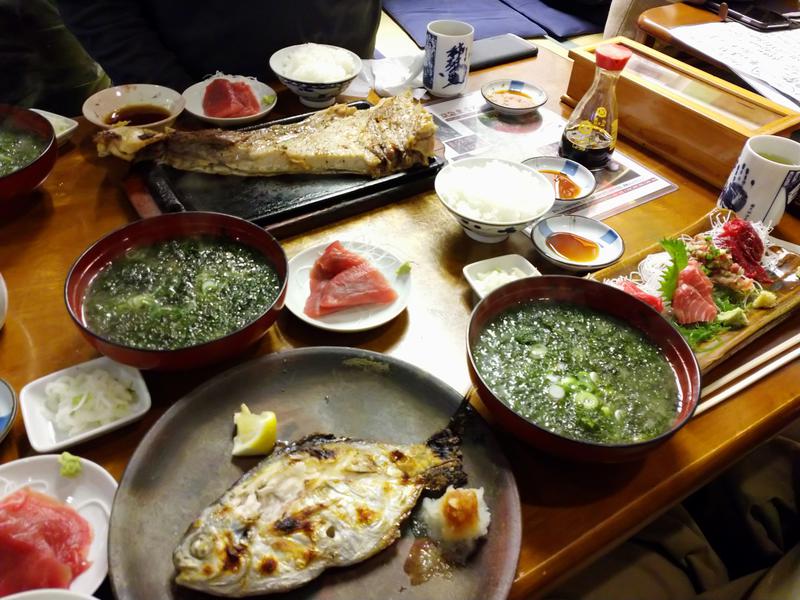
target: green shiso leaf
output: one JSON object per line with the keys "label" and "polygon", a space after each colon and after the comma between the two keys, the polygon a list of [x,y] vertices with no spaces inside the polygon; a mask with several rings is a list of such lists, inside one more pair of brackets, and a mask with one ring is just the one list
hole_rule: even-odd
{"label": "green shiso leaf", "polygon": [[662,276],[661,280],[660,291],[663,298],[670,302],[677,286],[679,273],[688,265],[688,253],[685,244],[679,240],[664,239],[660,242],[662,246],[672,259],[672,263],[666,270]]}

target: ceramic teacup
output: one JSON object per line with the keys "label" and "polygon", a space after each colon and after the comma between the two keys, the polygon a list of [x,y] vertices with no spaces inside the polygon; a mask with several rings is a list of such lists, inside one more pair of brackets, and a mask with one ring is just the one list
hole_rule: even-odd
{"label": "ceramic teacup", "polygon": [[448,97],[457,96],[465,90],[467,82],[474,31],[473,27],[465,22],[450,20],[438,20],[428,23],[425,50],[425,59],[423,69],[423,85],[433,96]]}
{"label": "ceramic teacup", "polygon": [[735,211],[741,218],[755,222],[759,221],[771,226],[777,225],[782,217],[788,204],[800,194],[800,143],[787,138],[770,135],[759,135],[751,138],[747,141],[727,182],[718,200],[718,206]]}

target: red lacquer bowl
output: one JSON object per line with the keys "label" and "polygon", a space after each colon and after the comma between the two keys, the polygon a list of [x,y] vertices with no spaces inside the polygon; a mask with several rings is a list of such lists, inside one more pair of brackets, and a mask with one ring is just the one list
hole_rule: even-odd
{"label": "red lacquer bowl", "polygon": [[[206,212],[183,212],[162,215],[137,221],[113,232],[96,242],[77,259],[69,271],[65,286],[65,299],[68,312],[87,340],[103,354],[114,360],[143,369],[175,370],[201,367],[238,354],[262,337],[277,318],[285,302],[287,274],[287,261],[284,251],[276,239],[265,230],[245,220],[225,214]],[[199,235],[227,237],[260,251],[275,268],[281,281],[281,288],[275,301],[256,319],[244,327],[225,336],[205,343],[173,350],[147,350],[126,346],[109,340],[91,331],[85,323],[83,305],[85,294],[94,277],[115,258],[134,248],[166,240]]]}
{"label": "red lacquer bowl", "polygon": [[37,158],[27,165],[5,176],[0,177],[0,215],[12,212],[20,203],[25,201],[25,196],[31,192],[43,182],[52,170],[57,158],[57,145],[55,133],[49,121],[42,116],[32,111],[19,107],[0,104],[0,127],[10,127],[39,136],[45,143],[44,148]]}
{"label": "red lacquer bowl", "polygon": [[[575,460],[593,462],[619,462],[637,458],[669,438],[688,421],[697,406],[701,384],[701,373],[695,356],[688,344],[676,329],[656,311],[645,303],[618,289],[595,281],[569,276],[552,275],[521,279],[505,285],[488,295],[477,305],[472,314],[467,335],[467,350],[470,376],[483,402],[502,426],[524,441],[552,454]],[[617,318],[640,331],[661,350],[676,374],[679,393],[675,418],[670,429],[654,439],[622,444],[605,444],[572,439],[547,430],[515,412],[499,399],[477,371],[472,350],[485,326],[498,315],[519,302],[547,299],[586,307]]]}

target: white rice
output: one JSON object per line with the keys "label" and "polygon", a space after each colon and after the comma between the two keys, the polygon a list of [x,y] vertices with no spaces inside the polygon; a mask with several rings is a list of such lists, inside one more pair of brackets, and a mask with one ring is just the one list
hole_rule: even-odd
{"label": "white rice", "polygon": [[541,215],[548,206],[548,190],[544,188],[533,170],[528,172],[499,161],[490,161],[481,166],[455,166],[443,174],[444,179],[440,186],[445,204],[461,216],[489,224],[511,224],[533,219]]}
{"label": "white rice", "polygon": [[357,63],[351,54],[344,49],[311,43],[305,43],[284,54],[276,60],[278,72],[284,77],[304,83],[333,83],[345,80],[354,75],[357,69]]}

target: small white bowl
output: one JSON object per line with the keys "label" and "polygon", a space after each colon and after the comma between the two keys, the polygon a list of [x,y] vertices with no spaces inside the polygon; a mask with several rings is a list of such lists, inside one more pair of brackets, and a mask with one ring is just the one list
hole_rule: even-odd
{"label": "small white bowl", "polygon": [[[277,94],[270,86],[251,77],[224,75],[214,75],[187,88],[182,94],[186,103],[185,107],[188,113],[201,120],[222,127],[242,125],[259,120],[268,114],[277,105]],[[210,83],[217,79],[225,79],[232,82],[245,82],[250,88],[262,107],[259,112],[249,116],[222,118],[206,115],[202,105],[206,89]],[[275,99],[268,105],[263,100],[265,96],[271,96]]]}
{"label": "small white bowl", "polygon": [[354,60],[356,67],[353,73],[346,78],[337,82],[323,83],[305,82],[294,79],[282,72],[278,66],[283,59],[289,54],[304,46],[303,44],[286,47],[277,51],[270,57],[269,66],[281,82],[291,91],[298,96],[301,103],[312,108],[324,108],[332,105],[336,99],[358,75],[361,71],[362,67],[361,59],[354,53],[344,48],[336,46],[322,44],[318,45],[341,50],[348,53]]}
{"label": "small white bowl", "polygon": [[[485,99],[496,112],[507,115],[514,116],[519,116],[531,113],[535,111],[547,102],[548,97],[546,92],[537,86],[522,81],[511,79],[498,79],[490,82],[481,87],[481,93]],[[492,96],[498,92],[506,92],[509,91],[517,93],[517,94],[527,96],[533,105],[524,107],[517,107],[509,106],[498,101],[498,100]]]}
{"label": "small white bowl", "polygon": [[[568,199],[560,198],[554,185],[556,197],[555,206],[559,208],[567,206],[576,201],[581,200],[589,196],[594,192],[596,185],[596,180],[591,171],[579,163],[562,157],[541,156],[523,160],[521,163],[540,172],[544,170],[561,173],[568,177],[581,189],[576,197]],[[549,179],[549,175],[542,173]]]}
{"label": "small white bowl", "polygon": [[[51,452],[63,449],[94,438],[119,428],[142,417],[151,408],[151,398],[141,373],[135,368],[115,362],[106,357],[102,357],[55,372],[28,383],[20,392],[20,401],[23,419],[28,437],[32,447],[38,452]],[[45,387],[51,382],[64,375],[75,376],[78,372],[99,368],[109,371],[120,380],[129,381],[137,398],[129,413],[117,420],[72,436],[58,430],[53,422],[44,415],[43,408],[46,398]]]}
{"label": "small white bowl", "polygon": [[[531,233],[532,240],[538,252],[551,263],[564,269],[574,271],[584,271],[595,270],[606,267],[618,261],[624,252],[625,247],[622,237],[612,228],[600,221],[582,216],[572,215],[568,216],[554,216],[543,220],[536,224]],[[551,249],[546,242],[548,237],[557,232],[571,233],[591,241],[598,245],[598,257],[590,262],[581,262],[570,260]]]}
{"label": "small white bowl", "polygon": [[[435,190],[445,208],[450,212],[469,237],[477,241],[487,243],[497,243],[503,241],[512,233],[521,230],[545,214],[552,208],[555,198],[553,187],[545,177],[534,170],[519,163],[502,159],[477,157],[464,159],[449,164],[438,173],[435,179]],[[482,167],[491,162],[497,162],[505,164],[522,171],[531,176],[531,180],[534,186],[531,191],[532,196],[543,198],[536,210],[531,212],[524,220],[508,222],[486,222],[458,212],[448,204],[446,198],[448,194],[448,185],[459,168],[472,167]]]}
{"label": "small white bowl", "polygon": [[70,118],[43,110],[32,108],[31,110],[46,118],[50,122],[54,129],[56,135],[56,139],[59,146],[63,145],[74,133],[78,126],[78,122]]}
{"label": "small white bowl", "polygon": [[13,388],[4,380],[0,379],[0,442],[2,442],[8,434],[13,426],[16,416],[18,408],[18,402]]}
{"label": "small white bowl", "polygon": [[524,275],[517,278],[537,276],[541,275],[540,271],[522,256],[518,254],[510,254],[496,257],[472,263],[463,267],[462,271],[468,283],[479,298],[483,298],[496,288],[486,289],[485,284],[481,283],[480,275],[498,270],[500,271],[509,272],[513,269],[519,269]]}
{"label": "small white bowl", "polygon": [[[93,535],[87,558],[90,563],[88,569],[76,577],[70,584],[69,591],[74,593],[93,594],[104,580],[108,571],[107,554],[108,526],[114,497],[117,487],[116,481],[104,468],[89,460],[81,457],[82,472],[73,478],[61,477],[58,455],[48,454],[20,459],[0,465],[0,498],[28,486],[35,491],[55,498],[76,510],[90,525]],[[39,596],[47,599],[51,596]]]}
{"label": "small white bowl", "polygon": [[84,102],[82,111],[87,120],[99,127],[106,129],[113,127],[104,121],[111,113],[126,106],[135,105],[153,105],[166,109],[170,113],[168,117],[158,121],[140,126],[151,129],[163,127],[172,123],[184,109],[185,99],[176,91],[167,87],[151,84],[127,84],[101,90],[93,95]]}

